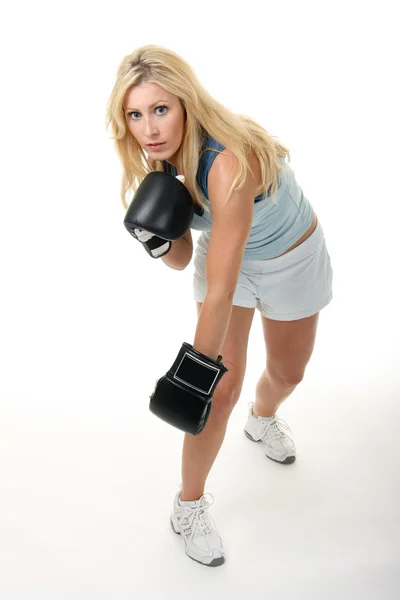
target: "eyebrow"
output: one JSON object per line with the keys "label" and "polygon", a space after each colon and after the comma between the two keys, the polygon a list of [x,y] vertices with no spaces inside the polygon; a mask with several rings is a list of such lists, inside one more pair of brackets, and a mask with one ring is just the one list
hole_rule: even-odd
{"label": "eyebrow", "polygon": [[[149,106],[150,109],[154,107],[155,106],[160,102],[168,102],[168,100],[159,100]],[[134,108],[127,108],[126,107],[125,112],[130,111],[141,112]]]}

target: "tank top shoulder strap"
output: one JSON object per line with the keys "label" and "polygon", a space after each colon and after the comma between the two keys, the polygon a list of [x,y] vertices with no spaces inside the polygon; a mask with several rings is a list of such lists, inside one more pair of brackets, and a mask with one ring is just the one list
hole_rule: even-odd
{"label": "tank top shoulder strap", "polygon": [[206,135],[202,147],[200,154],[197,176],[197,182],[206,198],[208,198],[207,183],[209,172],[214,161],[218,154],[225,149],[225,146],[217,141],[211,135]]}

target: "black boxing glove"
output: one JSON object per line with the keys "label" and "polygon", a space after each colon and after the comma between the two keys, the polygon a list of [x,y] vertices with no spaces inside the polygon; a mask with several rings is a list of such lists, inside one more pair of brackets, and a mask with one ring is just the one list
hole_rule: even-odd
{"label": "black boxing glove", "polygon": [[155,415],[169,424],[187,433],[197,435],[203,430],[209,416],[212,406],[212,397],[217,384],[228,369],[221,361],[222,356],[218,356],[217,360],[212,359],[195,349],[189,344],[184,342],[172,366],[164,376],[157,380],[154,392],[150,397],[150,411]]}
{"label": "black boxing glove", "polygon": [[183,237],[189,228],[193,218],[194,206],[191,196],[184,184],[184,176],[179,175],[176,177],[159,171],[155,171],[148,174],[139,186],[124,218],[124,225],[131,235],[140,241],[150,256],[158,258],[168,253],[172,245],[172,241]]}

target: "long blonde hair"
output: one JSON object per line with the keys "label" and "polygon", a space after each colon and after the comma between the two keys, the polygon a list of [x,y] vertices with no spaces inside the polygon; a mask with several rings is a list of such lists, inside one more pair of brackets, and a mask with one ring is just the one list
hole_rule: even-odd
{"label": "long blonde hair", "polygon": [[258,190],[266,198],[268,191],[275,202],[281,168],[277,158],[290,158],[289,149],[285,147],[250,117],[233,113],[213,98],[200,83],[190,65],[176,53],[164,47],[155,45],[147,45],[137,49],[123,59],[117,71],[116,80],[107,105],[106,122],[106,130],[110,127],[116,150],[123,167],[123,172],[120,193],[123,206],[127,209],[130,203],[126,199],[127,191],[134,192],[148,173],[152,171],[163,171],[162,161],[150,160],[129,130],[126,124],[123,103],[126,92],[133,86],[146,82],[155,83],[170,93],[178,97],[187,115],[182,143],[177,155],[185,176],[185,182],[195,195],[194,200],[209,212],[206,201],[196,179],[201,152],[207,150],[202,146],[207,134],[232,151],[238,161],[238,173],[228,193],[228,199],[232,191],[241,188],[244,184],[247,172],[251,170],[247,155],[252,149],[260,162],[262,183]]}

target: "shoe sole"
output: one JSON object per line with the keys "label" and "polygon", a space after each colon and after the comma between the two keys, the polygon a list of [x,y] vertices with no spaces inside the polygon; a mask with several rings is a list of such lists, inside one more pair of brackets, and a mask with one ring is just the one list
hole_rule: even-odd
{"label": "shoe sole", "polygon": [[[225,557],[221,557],[213,559],[210,563],[204,563],[194,558],[188,554],[187,555],[187,556],[196,562],[205,566],[212,567],[216,567],[222,565],[225,561]],[[173,530],[175,534],[180,535],[182,534],[178,531],[176,531],[173,524],[172,519],[170,519],[170,523]]]}
{"label": "shoe sole", "polygon": [[[272,458],[266,454],[264,455],[271,460],[280,464],[291,464],[295,462],[296,458],[296,456],[291,456],[287,457],[284,461],[280,461]],[[244,428],[244,432],[247,438],[256,443],[262,442],[262,440],[255,440]]]}

